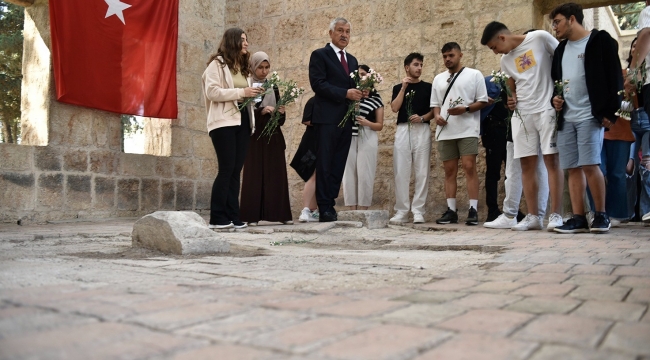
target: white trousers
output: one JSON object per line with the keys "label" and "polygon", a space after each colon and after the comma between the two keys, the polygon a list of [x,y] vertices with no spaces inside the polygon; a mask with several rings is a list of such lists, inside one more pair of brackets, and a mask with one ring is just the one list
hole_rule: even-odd
{"label": "white trousers", "polygon": [[344,202],[346,206],[371,206],[376,168],[377,167],[378,137],[377,132],[366,127],[356,136],[353,135],[342,181],[344,196]]}
{"label": "white trousers", "polygon": [[[518,214],[521,197],[523,189],[521,164],[519,159],[514,159],[514,146],[513,142],[507,141],[507,150],[506,167],[505,172],[506,176],[505,183],[505,197],[503,205],[503,212],[510,217],[514,217]],[[546,212],[549,195],[548,175],[547,171],[540,148],[538,152],[537,172],[538,190],[538,215],[544,219]]]}
{"label": "white trousers", "polygon": [[397,211],[409,212],[409,187],[412,168],[415,176],[415,185],[413,201],[410,208],[413,213],[424,214],[426,201],[428,190],[428,184],[431,150],[431,133],[430,124],[412,124],[410,131],[407,123],[402,123],[397,125],[395,137],[393,157],[394,161],[395,190],[396,202],[394,209]]}

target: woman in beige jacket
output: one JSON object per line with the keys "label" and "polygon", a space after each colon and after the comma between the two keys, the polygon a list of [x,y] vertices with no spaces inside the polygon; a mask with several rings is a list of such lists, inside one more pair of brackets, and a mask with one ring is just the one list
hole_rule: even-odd
{"label": "woman in beige jacket", "polygon": [[207,128],[217,155],[218,165],[218,174],[212,187],[210,218],[209,227],[219,229],[232,228],[243,228],[248,226],[239,219],[239,200],[240,176],[251,134],[255,131],[252,104],[239,112],[238,107],[246,98],[255,97],[262,93],[262,88],[251,87],[250,71],[250,55],[247,50],[247,37],[243,30],[238,28],[232,28],[225,31],[218,50],[211,58],[202,76],[203,87],[207,117]]}

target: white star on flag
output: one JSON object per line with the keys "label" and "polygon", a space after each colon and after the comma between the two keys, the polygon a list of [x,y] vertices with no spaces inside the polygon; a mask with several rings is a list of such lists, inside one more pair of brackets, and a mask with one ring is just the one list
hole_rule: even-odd
{"label": "white star on flag", "polygon": [[116,15],[125,25],[125,18],[124,20],[123,10],[133,6],[122,2],[118,0],[104,0],[109,7],[108,8],[105,18],[108,18],[109,16]]}

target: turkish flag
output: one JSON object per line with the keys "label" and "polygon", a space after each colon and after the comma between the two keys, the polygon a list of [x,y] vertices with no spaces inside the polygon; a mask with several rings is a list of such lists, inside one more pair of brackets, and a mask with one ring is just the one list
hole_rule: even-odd
{"label": "turkish flag", "polygon": [[177,118],[176,58],[178,35],[178,0],[49,0],[53,65],[58,101],[124,114],[163,118]]}

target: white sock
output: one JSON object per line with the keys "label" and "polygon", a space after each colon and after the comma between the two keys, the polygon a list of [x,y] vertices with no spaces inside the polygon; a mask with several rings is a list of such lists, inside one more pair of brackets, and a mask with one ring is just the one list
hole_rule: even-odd
{"label": "white sock", "polygon": [[476,210],[477,210],[478,204],[478,200],[472,199],[469,200],[470,206],[471,207],[472,207]]}
{"label": "white sock", "polygon": [[456,211],[456,199],[454,198],[448,198],[447,201],[448,206],[452,211]]}

